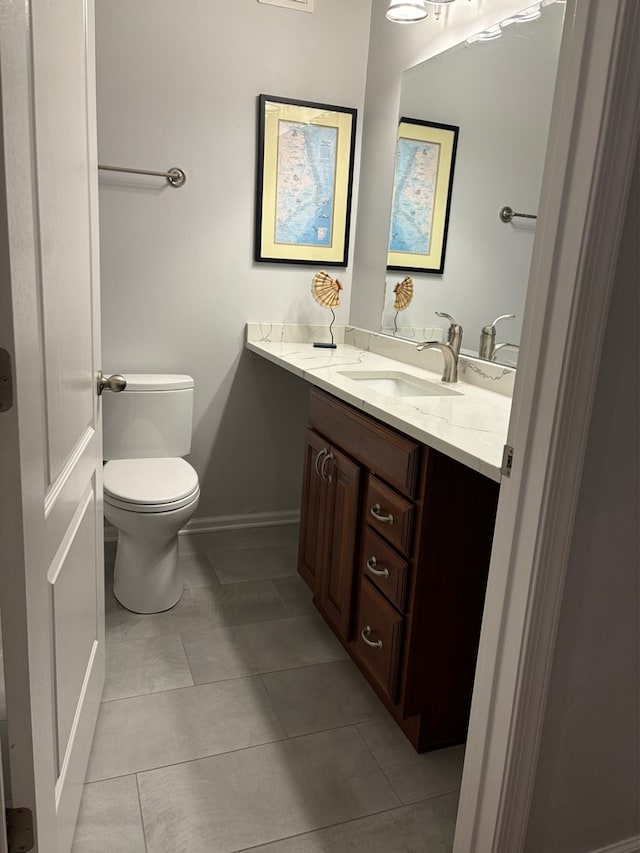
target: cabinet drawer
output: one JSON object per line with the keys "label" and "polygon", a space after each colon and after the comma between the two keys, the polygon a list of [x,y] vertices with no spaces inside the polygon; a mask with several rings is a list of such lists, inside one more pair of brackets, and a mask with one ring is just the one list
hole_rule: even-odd
{"label": "cabinet drawer", "polygon": [[410,554],[414,507],[410,502],[404,499],[383,483],[370,475],[368,480],[365,510],[367,523],[388,541],[405,554]]}
{"label": "cabinet drawer", "polygon": [[309,424],[370,470],[378,474],[400,491],[412,497],[416,495],[421,448],[418,443],[358,412],[353,408],[313,388],[310,393],[309,412]]}
{"label": "cabinet drawer", "polygon": [[356,648],[357,656],[370,675],[395,703],[398,681],[403,619],[366,578],[362,578],[360,584],[360,592],[357,623]]}
{"label": "cabinet drawer", "polygon": [[408,564],[391,547],[372,530],[368,526],[365,530],[361,568],[362,575],[366,577],[400,610],[404,609],[407,582]]}

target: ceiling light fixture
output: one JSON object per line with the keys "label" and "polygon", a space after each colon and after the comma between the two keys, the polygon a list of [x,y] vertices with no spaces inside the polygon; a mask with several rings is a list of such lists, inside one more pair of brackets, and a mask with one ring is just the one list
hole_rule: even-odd
{"label": "ceiling light fixture", "polygon": [[[428,15],[428,8],[435,7],[435,19],[439,20],[442,8],[456,0],[390,0],[386,16],[388,20],[396,23],[407,24],[415,23],[424,20]],[[497,24],[467,39],[464,44],[469,45],[479,41],[490,41],[500,37],[502,29],[512,24],[534,21],[541,16],[541,6],[551,4],[555,2],[565,2],[565,0],[540,0],[517,14],[507,17]],[[273,0],[261,0],[261,2],[273,2]]]}
{"label": "ceiling light fixture", "polygon": [[396,23],[407,24],[419,22],[427,17],[426,0],[391,0],[389,7],[386,13],[386,18],[391,21]]}

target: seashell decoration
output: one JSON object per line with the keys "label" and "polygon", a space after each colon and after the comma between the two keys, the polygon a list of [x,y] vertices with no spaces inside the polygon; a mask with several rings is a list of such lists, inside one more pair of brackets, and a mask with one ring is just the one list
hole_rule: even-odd
{"label": "seashell decoration", "polygon": [[331,309],[338,307],[340,303],[339,293],[343,288],[338,279],[334,279],[324,271],[320,271],[313,278],[311,290],[312,294],[317,302],[322,306]]}
{"label": "seashell decoration", "polygon": [[413,284],[411,276],[407,276],[400,282],[398,282],[394,288],[395,297],[393,306],[394,310],[398,311],[406,309],[412,300],[413,294]]}

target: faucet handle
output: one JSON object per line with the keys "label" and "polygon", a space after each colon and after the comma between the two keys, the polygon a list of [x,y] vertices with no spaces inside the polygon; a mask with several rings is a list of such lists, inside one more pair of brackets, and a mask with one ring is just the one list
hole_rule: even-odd
{"label": "faucet handle", "polygon": [[436,315],[449,320],[450,324],[447,330],[447,341],[452,347],[455,350],[456,356],[459,354],[463,332],[462,326],[456,322],[452,316],[444,312],[435,311]]}

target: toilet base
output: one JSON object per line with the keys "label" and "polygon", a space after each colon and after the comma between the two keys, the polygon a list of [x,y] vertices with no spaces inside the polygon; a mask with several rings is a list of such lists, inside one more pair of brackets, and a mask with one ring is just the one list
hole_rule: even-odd
{"label": "toilet base", "polygon": [[176,605],[182,596],[183,584],[178,565],[178,535],[160,541],[137,537],[120,530],[118,536],[118,540],[114,573],[114,596],[127,609],[135,613],[148,614],[165,611]]}

